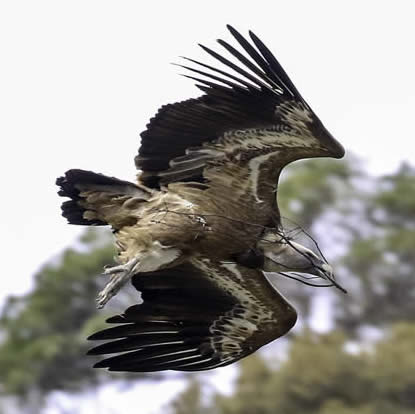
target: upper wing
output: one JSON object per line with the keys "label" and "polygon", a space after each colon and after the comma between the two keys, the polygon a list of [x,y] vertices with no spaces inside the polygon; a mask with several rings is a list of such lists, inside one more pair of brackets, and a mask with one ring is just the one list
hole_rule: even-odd
{"label": "upper wing", "polygon": [[251,44],[234,29],[228,26],[231,33],[245,53],[240,52],[222,40],[217,41],[242,65],[237,65],[212,50],[202,46],[204,50],[227,67],[232,69],[235,74],[189,59],[197,68],[182,66],[195,73],[197,77],[188,76],[198,82],[197,86],[206,93],[199,98],[163,106],[147,126],[147,130],[141,134],[141,145],[135,164],[142,172],[140,179],[147,186],[156,187],[160,184],[181,181],[202,181],[204,168],[208,164],[224,158],[228,161],[252,158],[277,151],[282,152],[278,162],[274,158],[272,162],[282,166],[295,159],[319,156],[343,157],[344,149],[329,133],[301,96],[277,60],[257,36],[250,32]]}
{"label": "upper wing", "polygon": [[99,332],[88,338],[94,340],[114,340],[91,349],[89,353],[95,355],[117,353],[117,355],[98,362],[94,367],[105,367],[113,371],[125,371],[146,372],[167,370],[194,371],[211,369],[232,363],[250,354],[265,344],[283,335],[291,329],[296,320],[296,312],[274,288],[268,283],[261,271],[250,269],[233,264],[211,262],[207,259],[200,259],[176,267],[147,274],[140,274],[133,277],[133,285],[141,292],[143,303],[128,308],[124,314],[110,318],[108,322],[122,324]]}

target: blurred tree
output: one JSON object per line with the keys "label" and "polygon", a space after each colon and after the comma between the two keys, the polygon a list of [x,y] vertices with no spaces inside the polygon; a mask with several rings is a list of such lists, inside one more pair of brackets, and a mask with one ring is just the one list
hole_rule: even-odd
{"label": "blurred tree", "polygon": [[[9,297],[4,306],[0,321],[2,339],[0,345],[0,390],[2,394],[18,396],[22,401],[29,399],[32,405],[41,405],[45,396],[53,390],[77,391],[99,384],[100,378],[113,379],[107,372],[105,377],[97,370],[92,369],[93,360],[84,355],[89,346],[85,338],[98,328],[103,327],[108,312],[98,312],[95,305],[95,298],[105,280],[99,277],[104,265],[112,262],[114,250],[108,236],[101,232],[90,230],[83,237],[76,249],[67,249],[59,259],[47,265],[35,275],[35,289],[22,297]],[[125,309],[128,294],[124,291],[116,300],[123,304],[118,311]]]}
{"label": "blurred tree", "polygon": [[[415,412],[415,356],[414,352],[415,346],[415,322],[408,323],[402,322],[394,325],[384,338],[377,344],[376,351],[373,355],[368,374],[369,378],[373,381],[374,395],[382,396],[387,403]],[[387,412],[397,412],[393,410]]]}
{"label": "blurred tree", "polygon": [[220,414],[266,414],[270,411],[268,410],[269,398],[263,385],[269,383],[273,374],[272,370],[267,367],[266,361],[257,354],[253,354],[242,360],[239,364],[240,372],[236,384],[235,392],[231,398],[216,395],[215,400],[215,406],[219,407]]}
{"label": "blurred tree", "polygon": [[352,332],[359,331],[362,326],[372,325],[380,328],[391,323],[399,321],[413,321],[415,317],[415,278],[414,274],[415,262],[414,248],[415,244],[415,169],[404,163],[396,173],[382,178],[372,183],[371,196],[367,200],[359,231],[355,232],[350,248],[344,260],[345,269],[354,280],[350,294],[347,298],[340,298],[341,302],[336,308],[337,320],[342,326]]}
{"label": "blurred tree", "polygon": [[203,399],[202,386],[200,381],[194,376],[190,374],[188,383],[186,388],[183,392],[179,393],[175,399],[169,404],[168,412],[172,414],[212,414],[211,410],[205,406]]}
{"label": "blurred tree", "polygon": [[328,159],[304,160],[293,164],[285,169],[279,183],[278,192],[278,202],[282,215],[294,220],[306,229],[311,230],[316,221],[328,210],[336,206],[340,208],[350,191],[357,191],[353,186],[353,180],[358,177],[362,176],[359,163],[355,158],[349,158],[344,160],[332,160]]}
{"label": "blurred tree", "polygon": [[368,384],[364,375],[366,362],[363,358],[344,352],[345,336],[337,332],[326,335],[318,335],[308,330],[294,341],[289,354],[289,358],[281,367],[267,387],[268,395],[273,395],[273,412],[283,412],[287,414],[295,413],[318,412],[323,402],[330,399],[339,400],[348,405],[356,406],[363,389],[368,390]]}
{"label": "blurred tree", "polygon": [[[308,331],[295,338],[286,361],[276,368],[270,368],[270,364],[257,354],[242,361],[240,373],[233,394],[229,396],[217,395],[211,401],[208,412],[220,414],[273,414],[277,413],[292,414],[356,414],[388,414],[392,413],[405,414],[413,413],[415,409],[415,358],[412,351],[415,347],[415,324],[398,324],[371,351],[347,352],[346,336],[338,332],[321,335]],[[173,410],[171,414],[180,414],[183,412]],[[200,393],[192,397],[201,399]],[[196,407],[198,402],[192,401]]]}

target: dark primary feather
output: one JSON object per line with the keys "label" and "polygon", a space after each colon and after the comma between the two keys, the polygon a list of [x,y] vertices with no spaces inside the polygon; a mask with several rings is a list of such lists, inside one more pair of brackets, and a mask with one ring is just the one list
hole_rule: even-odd
{"label": "dark primary feather", "polygon": [[261,53],[269,67],[270,72],[273,74],[283,87],[285,91],[289,92],[295,98],[303,103],[307,106],[306,102],[305,102],[292,82],[280,64],[275,57],[259,38],[252,32],[250,30],[249,34],[251,38],[255,45]]}
{"label": "dark primary feather", "polygon": [[[214,67],[198,61],[189,58],[183,57],[183,59],[187,60],[195,64],[208,69],[214,72],[218,73],[235,81],[239,83],[249,89],[257,89],[257,87],[248,82],[229,73]],[[177,65],[182,67],[191,71],[196,71],[196,69],[187,66],[181,65]],[[206,76],[211,76],[212,78],[212,75],[206,72],[202,72]],[[218,77],[217,79],[221,81],[222,83],[226,79]],[[240,84],[238,87],[241,88]],[[198,73],[202,73],[200,72],[198,71]]]}
{"label": "dark primary feather", "polygon": [[[273,70],[269,62],[266,61],[257,51],[239,32],[235,30],[232,26],[228,25],[228,28],[234,37],[249,55],[257,64],[261,68],[263,72],[268,78],[273,80],[275,83],[274,85],[279,89],[285,84],[282,78],[286,75],[284,71],[280,65],[277,71]],[[252,70],[257,74],[262,77],[261,72],[254,66],[256,65],[249,64]],[[241,60],[250,62],[241,55],[233,48],[238,55],[240,60]],[[292,91],[287,88],[287,92],[288,92],[293,96],[295,95]],[[299,93],[297,97],[299,97]]]}
{"label": "dark primary feather", "polygon": [[[220,62],[229,67],[249,80],[254,84],[255,84],[263,90],[267,90],[273,93],[276,92],[268,85],[256,77],[251,75],[250,73],[243,69],[238,66],[214,51],[200,44],[201,48]],[[219,40],[219,42],[222,46],[227,45],[224,41]]]}

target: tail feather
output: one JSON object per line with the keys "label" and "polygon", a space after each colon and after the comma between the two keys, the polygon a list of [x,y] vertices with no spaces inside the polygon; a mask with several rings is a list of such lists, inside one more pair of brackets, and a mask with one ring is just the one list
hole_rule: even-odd
{"label": "tail feather", "polygon": [[115,229],[138,218],[131,216],[132,211],[135,204],[133,201],[141,202],[149,199],[153,191],[141,185],[140,185],[88,171],[77,169],[73,169],[66,172],[64,176],[57,178],[56,183],[60,188],[58,194],[63,197],[68,197],[71,199],[62,204],[62,215],[67,219],[70,224],[87,225],[112,225]]}
{"label": "tail feather", "polygon": [[69,200],[62,203],[61,208],[62,212],[62,216],[66,218],[69,224],[85,225],[100,226],[104,225],[108,225],[108,223],[104,221],[96,219],[84,219],[84,213],[88,210],[85,208],[80,206],[76,200]]}

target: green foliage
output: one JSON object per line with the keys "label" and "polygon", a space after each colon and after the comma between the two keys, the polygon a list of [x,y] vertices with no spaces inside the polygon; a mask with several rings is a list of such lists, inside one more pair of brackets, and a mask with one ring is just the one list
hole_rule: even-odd
{"label": "green foliage", "polygon": [[328,208],[332,208],[340,199],[343,199],[350,190],[351,184],[351,180],[361,174],[356,161],[316,159],[318,160],[306,160],[295,163],[284,171],[284,175],[281,177],[278,189],[278,202],[282,215],[298,222],[306,229],[310,229],[316,221]]}
{"label": "green foliage", "polygon": [[209,408],[208,409],[202,400],[202,386],[199,380],[191,375],[188,384],[185,390],[178,395],[170,404],[169,411],[173,414],[212,414]]}
{"label": "green foliage", "polygon": [[388,401],[396,405],[415,409],[415,356],[414,352],[415,346],[415,323],[399,323],[393,327],[387,336],[378,344],[368,373],[374,384],[374,394],[381,395]]}
{"label": "green foliage", "polygon": [[[220,408],[220,414],[265,414],[269,412],[269,401],[267,391],[263,385],[269,383],[272,376],[272,372],[267,366],[266,362],[257,354],[253,354],[240,362],[240,374],[237,380],[235,394],[230,398],[219,395],[215,396],[215,405]],[[179,414],[175,412],[172,414]]]}
{"label": "green foliage", "polygon": [[350,331],[357,331],[363,325],[373,325],[382,327],[394,322],[415,320],[415,279],[414,275],[415,261],[414,249],[415,243],[415,169],[404,164],[396,173],[373,182],[372,187],[375,191],[367,198],[364,213],[362,218],[364,231],[357,232],[344,259],[344,264],[349,274],[358,282],[347,298],[343,298],[337,309],[338,321],[342,326]]}
{"label": "green foliage", "polygon": [[374,198],[375,204],[380,208],[388,215],[383,224],[401,224],[406,222],[409,223],[414,224],[415,207],[415,169],[406,163],[403,163],[399,169],[395,174],[384,177],[382,181],[382,191]]}
{"label": "green foliage", "polygon": [[[209,413],[226,414],[273,414],[277,413],[292,414],[356,414],[388,414],[392,413],[408,414],[415,409],[415,358],[412,351],[415,347],[415,324],[398,324],[371,351],[352,353],[347,351],[346,334],[337,332],[321,335],[308,331],[294,340],[286,361],[276,368],[271,368],[269,363],[257,355],[242,361],[239,377],[235,385],[234,393],[230,396],[218,395],[211,400]],[[183,412],[172,409],[172,414],[178,414]],[[197,406],[197,402],[193,401],[192,405]]]}
{"label": "green foliage", "polygon": [[[11,297],[7,300],[0,321],[0,328],[4,337],[0,346],[0,375],[1,391],[5,394],[18,396],[23,398],[35,389],[43,396],[54,390],[76,391],[86,386],[97,384],[99,379],[99,372],[92,369],[92,359],[84,355],[89,346],[85,338],[103,324],[106,314],[97,310],[95,304],[96,293],[102,288],[104,279],[99,277],[104,265],[112,262],[114,250],[108,238],[99,233],[90,231],[79,246],[78,250],[68,249],[64,252],[56,264],[48,264],[35,275],[35,287],[33,291],[21,297]],[[99,234],[104,241],[97,239]]]}
{"label": "green foliage", "polygon": [[[290,353],[290,357],[270,383],[270,392],[277,392],[279,397],[275,400],[277,412],[294,413],[318,410],[322,401],[334,398],[353,405],[357,402],[360,389],[366,385],[364,378],[359,378],[359,383],[355,380],[360,369],[364,367],[360,358],[347,353],[343,349],[345,341],[344,335],[333,333],[329,335],[318,335],[307,332],[293,343]],[[345,388],[344,384],[349,384]]]}

